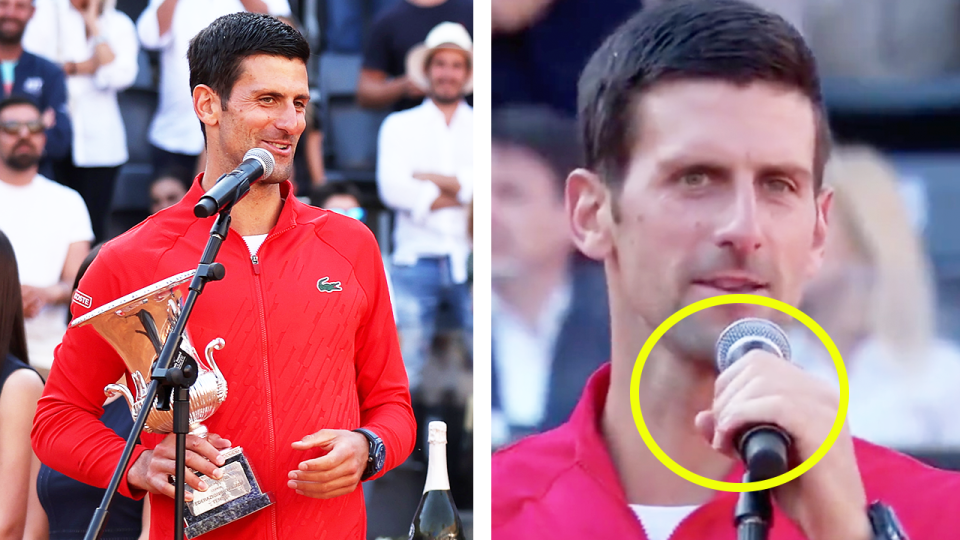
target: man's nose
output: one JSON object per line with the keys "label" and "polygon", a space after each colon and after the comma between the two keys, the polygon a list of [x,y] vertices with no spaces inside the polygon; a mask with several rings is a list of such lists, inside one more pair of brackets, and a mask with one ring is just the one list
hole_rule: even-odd
{"label": "man's nose", "polygon": [[716,242],[718,246],[732,249],[739,253],[747,253],[758,250],[762,246],[763,237],[760,216],[761,211],[753,181],[734,182],[734,188],[728,209],[720,215],[724,216],[716,229]]}

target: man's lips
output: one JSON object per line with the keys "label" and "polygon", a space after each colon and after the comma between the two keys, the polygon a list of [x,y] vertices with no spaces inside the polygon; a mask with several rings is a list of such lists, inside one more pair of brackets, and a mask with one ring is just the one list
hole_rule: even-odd
{"label": "man's lips", "polygon": [[275,153],[280,155],[285,156],[289,155],[293,150],[293,146],[292,142],[278,141],[262,141],[268,147],[267,149]]}
{"label": "man's lips", "polygon": [[751,276],[717,276],[693,280],[692,283],[699,286],[713,288],[731,294],[751,294],[767,288],[769,284]]}

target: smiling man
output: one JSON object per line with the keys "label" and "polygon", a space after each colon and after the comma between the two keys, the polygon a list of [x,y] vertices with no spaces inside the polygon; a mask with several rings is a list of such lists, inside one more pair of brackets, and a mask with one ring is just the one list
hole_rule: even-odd
{"label": "smiling man", "polygon": [[[798,32],[781,18],[739,0],[680,0],[641,12],[616,31],[593,56],[579,80],[579,112],[587,167],[569,174],[566,190],[567,212],[576,245],[587,255],[604,262],[611,314],[611,362],[594,374],[570,420],[558,429],[526,439],[498,453],[493,460],[493,539],[540,537],[565,538],[734,539],[733,519],[737,493],[717,493],[681,478],[657,460],[639,435],[631,410],[629,384],[638,353],[652,332],[673,313],[699,300],[728,293],[752,293],[797,305],[805,282],[816,272],[822,259],[832,193],[821,184],[830,141],[826,115],[813,57]],[[748,304],[711,308],[688,317],[663,337],[646,362],[638,396],[645,422],[661,449],[683,467],[703,477],[739,483],[744,473],[732,443],[741,429],[757,424],[775,424],[792,435],[791,466],[808,459],[823,443],[836,417],[839,397],[829,384],[766,352],[753,350],[719,376],[713,362],[716,337],[729,324],[746,315],[783,321],[780,313]],[[936,510],[960,505],[960,476],[926,467],[909,458],[853,438],[845,427],[830,451],[805,475],[775,490],[772,540],[941,538],[960,527],[959,515]]]}
{"label": "smiling man", "polygon": [[[308,45],[295,29],[267,15],[238,13],[221,17],[194,38],[188,52],[195,110],[206,137],[207,164],[183,200],[105,245],[79,285],[76,316],[197,265],[213,222],[194,218],[193,208],[203,193],[239,164],[250,148],[265,148],[277,162],[271,175],[261,179],[233,209],[231,229],[216,260],[226,267],[226,278],[207,286],[190,319],[191,339],[204,344],[220,336],[227,342],[218,363],[229,385],[230,395],[206,424],[211,434],[204,439],[188,436],[187,467],[217,479],[224,461],[217,452],[231,446],[242,447],[263,489],[274,494],[276,504],[205,534],[203,538],[365,538],[366,519],[360,483],[402,463],[413,449],[415,427],[379,248],[369,229],[359,221],[300,203],[292,193],[293,152],[306,123]],[[100,422],[104,387],[125,374],[122,358],[89,326],[69,329],[59,350],[34,426],[33,441],[37,454],[51,467],[96,486],[106,486],[125,443]],[[172,531],[174,487],[167,481],[174,472],[174,436],[143,434],[120,488],[129,497],[151,496],[151,538],[168,538]],[[189,471],[185,481],[197,491],[207,488]]]}

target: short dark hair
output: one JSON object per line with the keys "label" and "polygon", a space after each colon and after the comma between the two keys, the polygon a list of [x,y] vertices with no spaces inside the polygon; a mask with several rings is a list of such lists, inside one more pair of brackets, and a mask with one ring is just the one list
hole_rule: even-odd
{"label": "short dark hair", "polygon": [[[221,106],[225,110],[233,87],[240,76],[242,61],[247,57],[260,54],[277,56],[289,59],[301,59],[306,65],[310,55],[310,48],[303,36],[293,27],[272,16],[247,12],[239,12],[221,16],[191,39],[187,53],[190,72],[190,83],[191,93],[200,83],[209,86],[221,99]],[[201,121],[201,128],[205,130]]]}
{"label": "short dark hair", "polygon": [[38,114],[42,114],[40,107],[34,99],[23,95],[13,95],[0,101],[0,113],[8,107],[22,105],[26,105],[30,106],[36,110]]}
{"label": "short dark hair", "polygon": [[360,206],[364,206],[364,202],[362,194],[358,187],[353,182],[347,181],[329,181],[311,190],[310,199],[312,205],[321,208],[325,208],[326,203],[330,198],[340,195],[351,196],[355,198]]}
{"label": "short dark hair", "polygon": [[622,183],[634,144],[637,97],[658,83],[686,79],[719,80],[741,85],[762,81],[797,90],[811,100],[818,126],[814,168],[816,188],[822,184],[823,169],[830,152],[830,132],[814,56],[798,31],[780,16],[740,0],[676,0],[640,11],[614,32],[591,57],[580,78],[578,88],[578,104],[580,128],[587,167],[597,173],[609,184],[618,186]]}
{"label": "short dark hair", "polygon": [[491,120],[492,143],[525,149],[531,151],[548,165],[556,178],[559,193],[562,193],[568,173],[583,165],[576,132],[576,123],[573,119],[547,106],[541,105],[513,105],[495,108]]}

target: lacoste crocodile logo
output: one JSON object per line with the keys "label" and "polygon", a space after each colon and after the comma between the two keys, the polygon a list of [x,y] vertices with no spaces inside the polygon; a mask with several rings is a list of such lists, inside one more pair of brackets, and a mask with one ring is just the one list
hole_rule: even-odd
{"label": "lacoste crocodile logo", "polygon": [[323,278],[319,279],[317,283],[317,287],[320,292],[337,292],[342,291],[341,284],[339,281],[335,282],[328,282],[329,278],[324,276]]}

